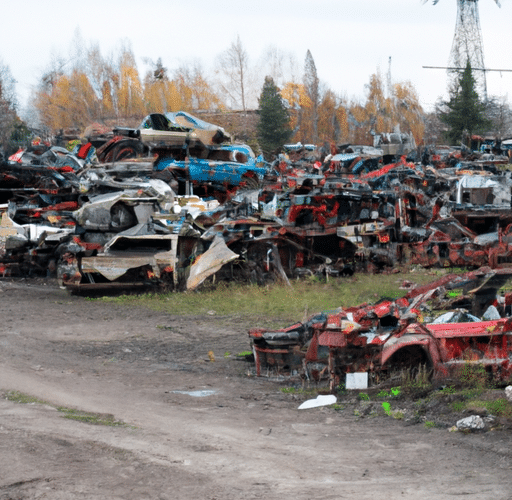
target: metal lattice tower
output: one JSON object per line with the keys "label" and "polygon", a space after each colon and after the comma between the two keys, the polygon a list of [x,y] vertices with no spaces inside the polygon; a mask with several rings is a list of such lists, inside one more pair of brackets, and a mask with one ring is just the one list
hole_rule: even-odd
{"label": "metal lattice tower", "polygon": [[[478,0],[457,0],[457,17],[455,30],[448,67],[461,68],[466,66],[469,59],[472,68],[479,68],[484,69],[484,57],[478,7]],[[472,72],[476,83],[476,89],[482,99],[487,99],[487,91],[485,70]],[[458,80],[460,72],[456,70],[449,70],[451,84]]]}
{"label": "metal lattice tower", "polygon": [[[474,70],[473,74],[476,84],[476,89],[483,100],[487,100],[487,90],[484,60],[484,56],[478,8],[478,0],[457,0],[457,18],[448,67],[450,89],[457,83],[460,75],[460,70],[466,67],[468,60]],[[433,5],[437,4],[439,0],[433,0]],[[496,4],[500,6],[499,0],[495,0]]]}

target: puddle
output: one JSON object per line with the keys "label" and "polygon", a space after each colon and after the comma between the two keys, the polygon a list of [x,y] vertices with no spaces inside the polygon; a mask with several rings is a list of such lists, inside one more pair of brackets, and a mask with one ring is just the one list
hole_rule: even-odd
{"label": "puddle", "polygon": [[172,393],[183,394],[189,395],[193,397],[205,397],[210,396],[216,394],[217,390],[204,390],[186,391],[174,390],[176,391],[171,391]]}

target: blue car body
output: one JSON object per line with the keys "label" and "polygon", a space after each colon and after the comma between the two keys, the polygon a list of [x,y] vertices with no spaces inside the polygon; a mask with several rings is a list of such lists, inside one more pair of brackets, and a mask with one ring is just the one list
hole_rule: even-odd
{"label": "blue car body", "polygon": [[[174,172],[178,178],[182,178],[194,182],[210,182],[223,185],[238,186],[248,178],[252,178],[261,181],[267,172],[267,168],[259,165],[265,165],[262,157],[256,158],[251,148],[246,145],[223,145],[215,148],[207,158],[190,158],[186,160],[180,160],[170,157],[160,159],[155,166],[155,170],[160,171],[168,169]],[[227,159],[216,159],[223,157]]]}

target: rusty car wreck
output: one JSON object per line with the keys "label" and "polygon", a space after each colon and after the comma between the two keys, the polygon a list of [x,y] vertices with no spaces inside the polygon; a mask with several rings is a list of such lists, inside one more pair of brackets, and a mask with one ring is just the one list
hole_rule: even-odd
{"label": "rusty car wreck", "polygon": [[[256,327],[249,331],[255,362],[256,374],[260,376],[293,376],[314,381],[328,380],[332,391],[340,384],[344,384],[348,374],[363,374],[370,385],[379,383],[395,371],[404,370],[415,372],[421,369],[431,372],[434,378],[446,378],[468,363],[483,365],[496,380],[506,380],[512,373],[512,319],[510,315],[511,294],[499,295],[499,290],[512,276],[512,268],[496,270],[482,268],[462,275],[449,274],[428,285],[414,287],[397,300],[383,299],[374,304],[366,304],[315,314],[307,320],[282,329],[271,331]],[[455,308],[457,314],[441,315],[437,312]],[[469,311],[483,316],[472,316]]]}

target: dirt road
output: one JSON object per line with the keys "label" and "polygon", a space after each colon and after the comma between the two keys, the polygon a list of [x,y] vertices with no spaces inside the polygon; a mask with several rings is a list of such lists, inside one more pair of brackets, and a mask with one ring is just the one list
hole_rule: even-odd
{"label": "dirt road", "polygon": [[[21,391],[49,404],[23,404],[0,398],[0,500],[43,499],[280,499],[446,499],[463,496],[473,499],[510,499],[512,495],[512,432],[502,431],[474,434],[450,433],[445,429],[426,429],[424,425],[408,425],[388,417],[358,418],[351,412],[326,407],[307,410],[296,410],[305,397],[281,392],[277,383],[249,376],[251,365],[228,354],[248,350],[247,323],[219,316],[185,318],[70,296],[53,282],[0,281],[0,392]],[[94,425],[64,418],[58,406],[112,416],[126,426]],[[208,351],[214,352],[215,361],[210,361]]]}

